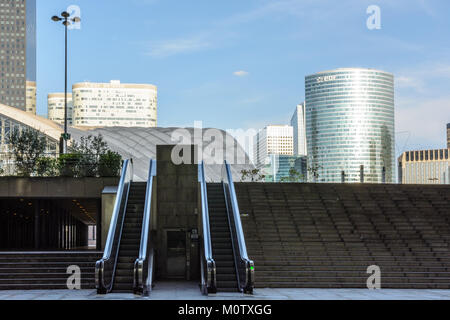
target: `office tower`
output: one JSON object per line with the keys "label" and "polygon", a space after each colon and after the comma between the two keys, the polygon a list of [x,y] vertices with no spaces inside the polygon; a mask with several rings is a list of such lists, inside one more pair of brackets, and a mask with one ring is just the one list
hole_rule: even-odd
{"label": "office tower", "polygon": [[293,156],[293,127],[286,125],[272,125],[266,127],[258,132],[255,136],[254,143],[254,159],[256,167],[260,167],[265,164],[268,160],[269,155],[286,155]]}
{"label": "office tower", "polygon": [[267,182],[305,182],[307,178],[307,158],[304,156],[299,156],[279,155],[271,154],[268,160],[262,168],[262,174],[265,176],[264,181]]}
{"label": "office tower", "polygon": [[293,128],[294,155],[299,156],[307,156],[306,129],[306,123],[305,102],[297,106],[291,120],[291,125]]}
{"label": "office tower", "polygon": [[321,72],[306,77],[306,123],[309,177],[309,181],[341,183],[344,172],[345,182],[356,183],[361,181],[361,168],[363,172],[363,181],[369,183],[394,182],[395,170],[395,146],[394,83],[394,76],[386,72],[372,69],[358,68],[345,68]]}
{"label": "office tower", "polygon": [[403,184],[450,184],[449,177],[448,177],[450,170],[450,157],[449,159],[450,148],[448,149],[431,150],[409,151],[404,153],[398,158],[399,174],[399,182]]}
{"label": "office tower", "polygon": [[[36,0],[0,0],[0,99],[0,103],[5,105],[14,107],[23,110],[27,110],[27,94],[26,81],[36,82]],[[34,104],[30,100],[29,105]]]}
{"label": "office tower", "polygon": [[[52,93],[48,95],[48,119],[53,121],[63,126],[65,121],[65,93]],[[72,94],[68,93],[67,97],[68,103],[68,124],[70,127],[73,123],[72,119],[73,113],[73,109]]]}
{"label": "office tower", "polygon": [[26,81],[26,112],[36,115],[36,96],[37,92],[36,83],[35,81]]}
{"label": "office tower", "polygon": [[73,126],[100,127],[157,127],[157,87],[149,84],[121,84],[120,81],[112,81],[109,83],[95,83],[87,82],[74,84],[72,89],[73,107]]}

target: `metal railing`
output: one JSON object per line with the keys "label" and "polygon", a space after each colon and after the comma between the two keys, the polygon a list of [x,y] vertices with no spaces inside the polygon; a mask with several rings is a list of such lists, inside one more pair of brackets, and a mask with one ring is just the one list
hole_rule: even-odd
{"label": "metal railing", "polygon": [[228,217],[229,219],[234,251],[235,265],[237,273],[239,289],[245,293],[252,294],[254,287],[254,262],[248,258],[246,244],[242,226],[240,213],[237,199],[230,165],[225,161],[222,172],[222,180],[224,187]]}
{"label": "metal railing", "polygon": [[156,160],[150,160],[149,171],[146,193],[141,236],[139,256],[134,265],[134,280],[133,289],[134,293],[146,296],[148,296],[152,288],[154,272],[154,249],[153,240],[151,236],[152,228],[152,205],[153,183],[154,178],[156,175]]}
{"label": "metal railing", "polygon": [[131,184],[133,180],[133,160],[124,160],[121,177],[118,188],[114,207],[104,253],[103,258],[96,263],[95,272],[95,281],[98,294],[106,294],[112,290],[113,285],[118,254],[127,204]]}
{"label": "metal railing", "polygon": [[203,232],[203,246],[201,249],[201,290],[204,295],[208,295],[208,293],[217,293],[216,272],[216,266],[213,257],[211,239],[209,216],[208,201],[207,192],[207,188],[204,169],[204,163],[202,162],[199,166],[199,178],[201,193],[202,218]]}

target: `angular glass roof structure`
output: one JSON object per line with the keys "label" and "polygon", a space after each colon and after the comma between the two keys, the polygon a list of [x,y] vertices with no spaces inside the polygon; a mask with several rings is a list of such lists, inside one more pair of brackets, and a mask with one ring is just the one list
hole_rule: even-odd
{"label": "angular glass roof structure", "polygon": [[[206,162],[205,170],[207,182],[216,182],[221,181],[222,171],[224,160],[232,165],[233,177],[236,182],[241,180],[241,170],[254,168],[248,156],[237,140],[223,130],[215,129],[179,128],[132,128],[122,127],[100,128],[68,128],[73,140],[78,141],[83,137],[102,135],[110,149],[121,154],[124,159],[133,158],[135,181],[147,181],[149,160],[156,159],[156,145],[196,144],[201,147],[202,159]],[[21,111],[4,105],[0,105],[0,116],[9,119],[20,125],[37,130],[53,141],[57,141],[63,132],[63,128],[50,120]]]}

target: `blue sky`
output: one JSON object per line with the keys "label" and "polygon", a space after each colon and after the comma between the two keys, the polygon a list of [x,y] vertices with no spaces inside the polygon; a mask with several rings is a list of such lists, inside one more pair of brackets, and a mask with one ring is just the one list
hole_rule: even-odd
{"label": "blue sky", "polygon": [[[417,148],[440,148],[445,146],[445,124],[450,121],[450,4],[449,0],[339,0],[234,0],[222,1],[200,0],[94,0],[37,0],[38,56],[38,114],[46,115],[46,97],[49,92],[63,91],[64,69],[63,27],[51,21],[50,17],[63,11],[71,4],[81,8],[81,29],[69,31],[70,66],[69,83],[84,81],[105,82],[116,79],[126,82],[156,84],[159,90],[158,121],[160,126],[192,126],[195,120],[202,120],[205,126],[225,129],[258,128],[268,124],[288,123],[296,105],[304,100],[304,77],[315,72],[341,67],[364,67],[377,68],[394,73],[396,77],[397,152]],[[381,30],[369,30],[366,26],[367,15],[366,10],[369,5],[378,5],[381,9]]]}

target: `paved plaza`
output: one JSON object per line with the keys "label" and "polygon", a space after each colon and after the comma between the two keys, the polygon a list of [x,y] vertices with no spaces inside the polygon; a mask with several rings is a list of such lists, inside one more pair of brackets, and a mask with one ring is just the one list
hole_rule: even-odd
{"label": "paved plaza", "polygon": [[223,293],[212,295],[208,297],[202,296],[196,283],[164,282],[158,282],[149,297],[143,298],[130,294],[119,293],[119,294],[97,295],[95,290],[79,290],[75,291],[63,290],[10,291],[0,291],[0,300],[140,300],[242,300],[450,300],[450,290],[394,290],[390,289],[382,290],[348,289],[256,289],[254,295],[244,295],[236,293]]}

